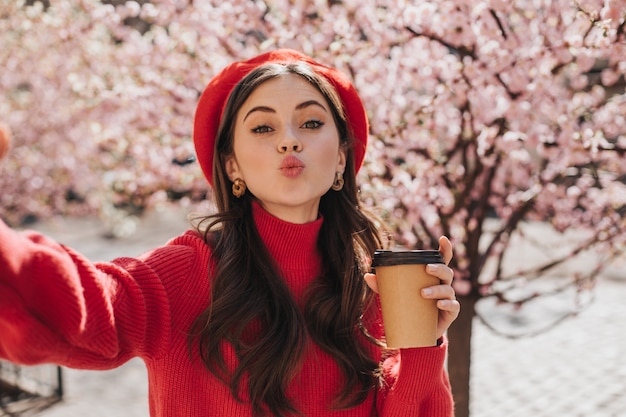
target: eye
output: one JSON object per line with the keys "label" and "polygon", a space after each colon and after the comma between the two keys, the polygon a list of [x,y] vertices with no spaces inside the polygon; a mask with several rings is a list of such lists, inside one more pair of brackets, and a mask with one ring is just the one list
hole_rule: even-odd
{"label": "eye", "polygon": [[317,129],[323,126],[325,124],[324,123],[318,120],[312,119],[313,120],[306,121],[302,126],[303,128],[308,129]]}
{"label": "eye", "polygon": [[251,129],[251,132],[260,134],[272,132],[273,130],[270,126],[266,125],[260,125]]}

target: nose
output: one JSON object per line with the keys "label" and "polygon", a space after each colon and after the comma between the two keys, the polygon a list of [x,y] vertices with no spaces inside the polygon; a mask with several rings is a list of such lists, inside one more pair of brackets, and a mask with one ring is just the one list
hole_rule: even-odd
{"label": "nose", "polygon": [[302,149],[302,144],[300,140],[289,130],[281,139],[278,145],[278,150],[280,153],[295,152],[300,152]]}

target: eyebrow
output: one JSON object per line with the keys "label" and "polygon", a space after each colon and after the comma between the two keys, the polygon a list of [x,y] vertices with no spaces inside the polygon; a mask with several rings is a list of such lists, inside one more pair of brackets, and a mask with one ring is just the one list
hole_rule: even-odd
{"label": "eyebrow", "polygon": [[[311,106],[318,106],[327,113],[327,110],[321,103],[315,100],[308,100],[299,104],[294,108],[297,110],[301,110]],[[247,112],[242,121],[244,121],[253,113],[257,111],[269,113],[273,113],[277,112],[272,108],[267,106],[254,106],[251,110]]]}

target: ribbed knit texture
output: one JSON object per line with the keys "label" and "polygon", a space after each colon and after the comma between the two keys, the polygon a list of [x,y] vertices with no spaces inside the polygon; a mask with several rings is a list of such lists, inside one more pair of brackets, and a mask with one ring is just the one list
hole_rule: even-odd
{"label": "ribbed knit texture", "polygon": [[[17,233],[0,222],[0,357],[22,364],[31,364],[51,362],[75,368],[92,369],[115,368],[136,355],[144,360],[148,369],[150,406],[150,416],[157,417],[251,416],[249,405],[234,401],[229,390],[206,370],[194,349],[193,358],[189,358],[188,333],[195,318],[206,308],[209,296],[208,266],[210,251],[199,235],[191,231],[136,259],[121,258],[109,263],[92,263],[74,251],[33,232]],[[393,417],[412,416],[453,416],[452,402],[448,380],[444,367],[446,343],[438,347],[405,349],[387,359],[384,365],[385,387],[373,391],[365,403],[349,410],[333,411],[328,408],[342,384],[342,376],[333,359],[314,345],[308,347],[302,369],[287,391],[304,415],[314,417],[331,416],[362,417],[376,415]],[[319,273],[322,263],[315,246],[323,219],[303,225],[290,224],[274,217],[255,204],[254,215],[261,237],[280,268],[295,298],[299,301],[306,287]],[[236,360],[227,345],[226,354],[230,361]],[[380,357],[379,349],[373,348],[374,358]]]}

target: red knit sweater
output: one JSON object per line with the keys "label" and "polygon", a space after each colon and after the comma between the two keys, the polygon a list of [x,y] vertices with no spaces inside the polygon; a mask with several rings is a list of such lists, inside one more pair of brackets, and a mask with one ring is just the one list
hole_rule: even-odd
{"label": "red knit sweater", "polygon": [[[162,417],[251,416],[251,406],[234,400],[228,388],[207,371],[198,358],[189,359],[188,332],[194,319],[206,308],[209,295],[209,280],[207,274],[210,250],[198,234],[191,231],[136,259],[120,258],[110,263],[93,263],[70,249],[34,232],[15,233],[0,221],[0,357],[20,364],[55,363],[79,369],[105,369],[117,367],[133,357],[142,357],[148,369],[150,416]],[[333,411],[328,407],[339,390],[342,379],[341,372],[329,356],[314,345],[308,349],[302,369],[287,392],[302,413],[311,417],[334,416],[453,416],[450,388],[444,365],[446,343],[438,347],[405,349],[385,361],[384,367],[389,387],[373,390],[366,402],[349,410]],[[299,300],[305,288],[319,274],[321,261],[316,249],[316,240],[323,220],[301,225],[283,222],[255,205],[254,214],[261,237],[281,268],[295,298]],[[373,355],[377,360],[382,352],[372,347]]]}

